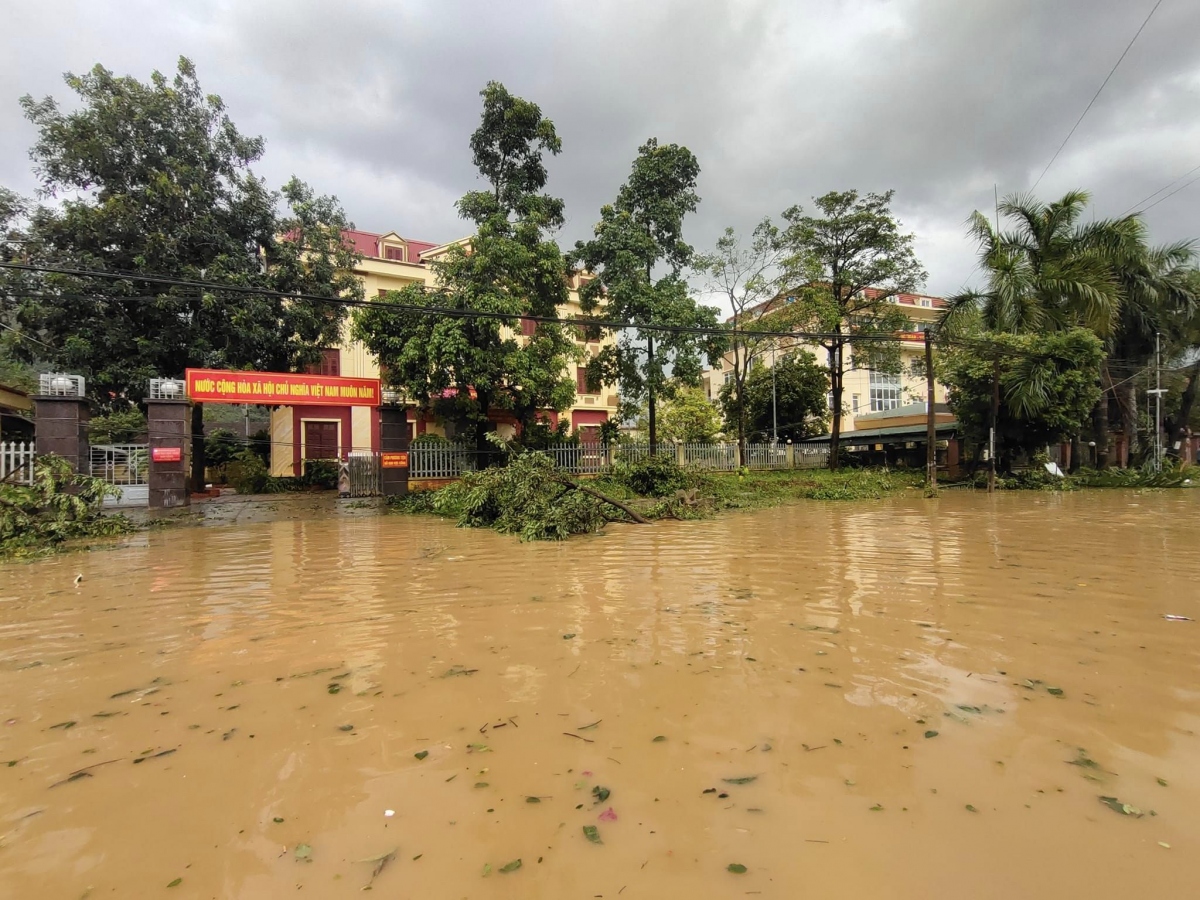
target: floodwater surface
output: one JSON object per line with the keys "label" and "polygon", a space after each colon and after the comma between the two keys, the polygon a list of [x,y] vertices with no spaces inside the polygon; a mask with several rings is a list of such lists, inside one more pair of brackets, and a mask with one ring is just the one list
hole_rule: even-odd
{"label": "floodwater surface", "polygon": [[0,567],[0,898],[350,898],[366,888],[392,898],[1106,898],[1195,896],[1200,878],[1200,622],[1168,620],[1166,614],[1200,618],[1200,493],[1096,492],[1077,495],[964,495],[833,505],[812,502],[702,521],[619,527],[562,544],[532,544],[423,517],[340,517],[157,531],[105,549]]}

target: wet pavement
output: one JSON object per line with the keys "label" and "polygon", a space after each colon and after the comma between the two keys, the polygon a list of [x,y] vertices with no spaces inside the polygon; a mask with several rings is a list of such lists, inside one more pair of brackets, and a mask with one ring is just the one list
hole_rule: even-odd
{"label": "wet pavement", "polygon": [[1014,898],[1191,896],[1200,873],[1200,622],[1165,620],[1164,613],[1200,619],[1200,498],[1190,492],[1095,492],[1072,494],[957,495],[856,504],[807,503],[701,521],[618,527],[562,544],[533,544],[428,518],[377,515],[366,507],[281,506],[263,523],[247,505],[229,527],[152,529],[104,550],[0,566],[0,897],[352,897],[367,887],[393,898],[930,897]]}

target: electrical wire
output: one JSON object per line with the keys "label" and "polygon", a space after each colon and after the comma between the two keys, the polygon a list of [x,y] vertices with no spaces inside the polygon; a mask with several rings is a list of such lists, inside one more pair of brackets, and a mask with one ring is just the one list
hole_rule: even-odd
{"label": "electrical wire", "polygon": [[1200,169],[1200,163],[1190,170],[1156,191],[1134,204],[1133,204],[1120,214],[1119,218],[1123,218],[1132,211],[1140,207],[1145,203],[1189,176]]}
{"label": "electrical wire", "polygon": [[1067,144],[1110,80],[1140,35],[1163,1],[1158,0],[1152,8],[1102,83],[1049,162],[1030,190],[1035,190]]}
{"label": "electrical wire", "polygon": [[1191,180],[1148,206],[1138,211],[1143,213],[1185,189],[1200,180],[1200,175]]}

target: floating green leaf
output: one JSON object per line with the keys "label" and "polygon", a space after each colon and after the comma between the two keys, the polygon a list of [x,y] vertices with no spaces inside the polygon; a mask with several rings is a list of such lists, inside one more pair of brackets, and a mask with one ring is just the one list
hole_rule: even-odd
{"label": "floating green leaf", "polygon": [[965,809],[970,812],[974,813],[979,811],[971,804],[966,804]]}
{"label": "floating green leaf", "polygon": [[74,719],[49,726],[50,729],[57,729],[66,730],[75,726],[77,723]]}
{"label": "floating green leaf", "polygon": [[748,871],[746,866],[738,863],[732,863],[727,866],[727,871],[736,874],[744,874]]}
{"label": "floating green leaf", "polygon": [[1063,696],[1064,692],[1063,689],[1056,687],[1047,687],[1047,692],[1052,695],[1057,696]]}
{"label": "floating green leaf", "polygon": [[596,721],[586,725],[578,727],[576,730],[579,731],[584,731],[592,729],[598,726],[603,720],[596,720]]}
{"label": "floating green leaf", "polygon": [[182,877],[177,877],[167,884],[166,887],[171,888],[175,887],[182,883]]}
{"label": "floating green leaf", "polygon": [[490,748],[485,743],[471,743],[467,745],[468,752],[489,752]]}
{"label": "floating green leaf", "polygon": [[582,830],[588,841],[597,844],[601,844],[602,842],[597,826],[591,825],[585,825]]}
{"label": "floating green leaf", "polygon": [[485,788],[489,787],[489,782],[476,782],[474,785],[475,788]]}
{"label": "floating green leaf", "polygon": [[1098,799],[1107,806],[1120,814],[1139,818],[1144,815],[1140,809],[1122,801],[1115,797],[1102,796]]}
{"label": "floating green leaf", "polygon": [[428,755],[428,750],[422,750],[414,754],[414,757],[418,760],[424,760]]}
{"label": "floating green leaf", "polygon": [[285,821],[284,818],[280,817],[273,817],[273,822],[277,824],[283,823]]}
{"label": "floating green leaf", "polygon": [[736,785],[743,785],[751,783],[757,779],[758,775],[752,775],[750,776],[746,776],[721,779],[726,783]]}
{"label": "floating green leaf", "polygon": [[311,846],[304,843],[296,844],[294,851],[294,857],[296,860],[311,861],[313,851]]}
{"label": "floating green leaf", "polygon": [[526,802],[532,804],[536,804],[541,803],[541,798],[536,796],[526,796]]}
{"label": "floating green leaf", "polygon": [[566,633],[561,637],[565,640],[572,639],[576,637],[576,633]]}
{"label": "floating green leaf", "polygon": [[869,808],[870,811],[884,811],[884,807],[880,804],[877,804]]}
{"label": "floating green leaf", "polygon": [[1156,778],[1156,780],[1159,785],[1163,787],[1168,787],[1168,782],[1164,779],[1160,777]]}
{"label": "floating green leaf", "polygon": [[483,866],[482,875],[484,878],[491,874],[492,868],[490,864],[486,864]]}
{"label": "floating green leaf", "polygon": [[519,857],[518,859],[513,860],[503,866],[498,870],[502,873],[509,873],[517,870],[522,867],[522,861]]}
{"label": "floating green leaf", "polygon": [[668,739],[663,735],[659,735],[654,737],[652,742],[664,742]]}
{"label": "floating green leaf", "polygon": [[339,693],[342,689],[341,685],[337,683],[330,683],[327,687],[327,692],[332,695]]}
{"label": "floating green leaf", "polygon": [[345,732],[350,732],[354,730],[354,724],[344,724],[339,726],[338,725],[339,730]]}
{"label": "floating green leaf", "polygon": [[928,739],[929,738],[934,738],[938,736],[939,732],[935,730],[928,730],[924,732],[924,737]]}
{"label": "floating green leaf", "polygon": [[592,793],[595,798],[597,803],[602,803],[607,800],[611,793],[608,788],[599,785],[592,788]]}

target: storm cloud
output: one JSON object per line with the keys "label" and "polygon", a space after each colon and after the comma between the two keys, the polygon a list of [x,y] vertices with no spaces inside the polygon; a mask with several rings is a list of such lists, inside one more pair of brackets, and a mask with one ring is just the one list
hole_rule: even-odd
{"label": "storm cloud", "polygon": [[[0,46],[0,183],[28,195],[35,185],[26,151],[35,137],[16,103],[22,93],[71,98],[60,76],[96,64],[145,79],[153,69],[171,72],[179,54],[194,60],[206,90],[222,95],[241,130],[266,137],[267,151],[257,170],[276,186],[294,173],[339,198],[358,227],[440,242],[466,233],[453,202],[477,184],[466,141],[478,118],[480,88],[492,78],[539,105],[558,127],[564,153],[552,163],[550,190],[566,199],[568,220],[559,241],[565,246],[589,235],[601,204],[612,198],[640,144],[650,136],[690,146],[701,162],[700,210],[688,223],[687,238],[700,249],[710,246],[726,225],[748,231],[758,219],[832,189],[896,190],[896,211],[916,236],[932,293],[950,293],[972,280],[976,256],[962,224],[972,209],[992,209],[994,184],[1002,195],[1030,189],[1150,9],[1154,0],[619,0],[503,2],[328,0],[196,0],[186,3],[44,1],[9,10]],[[1046,199],[1078,186],[1092,191],[1096,217],[1118,215],[1200,163],[1200,3],[1165,0],[1037,191]],[[1146,213],[1154,241],[1200,236],[1200,183],[1156,205]]]}

